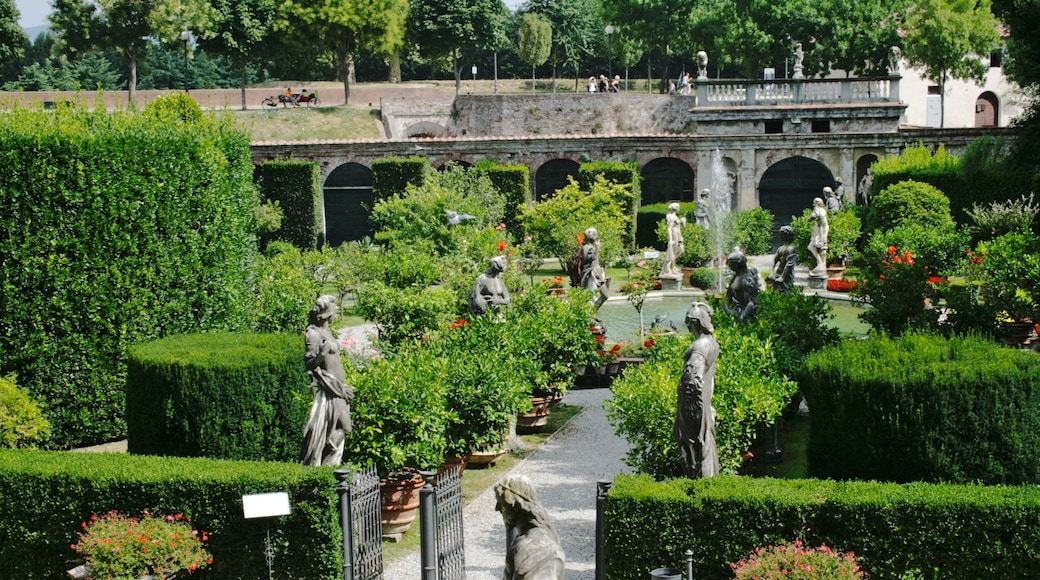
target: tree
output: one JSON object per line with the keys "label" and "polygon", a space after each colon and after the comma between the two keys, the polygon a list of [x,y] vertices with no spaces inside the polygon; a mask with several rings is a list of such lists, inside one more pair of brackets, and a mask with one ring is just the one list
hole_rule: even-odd
{"label": "tree", "polygon": [[293,18],[303,25],[296,31],[330,48],[334,53],[344,85],[345,102],[349,105],[354,55],[362,48],[380,54],[391,55],[403,44],[405,25],[409,12],[408,0],[286,0],[282,7],[282,15],[276,28],[285,32],[294,28]]}
{"label": "tree", "polygon": [[1040,100],[1035,98],[1040,91],[1040,34],[1036,34],[1040,27],[1040,3],[1035,0],[996,0],[994,10],[1006,25],[1008,30],[1007,47],[1007,57],[1004,61],[1004,70],[1008,77],[1015,81],[1034,97],[1026,115],[1017,122],[1020,127],[1021,134],[1014,142],[1014,161],[1021,166],[1036,172],[1036,161],[1040,156]]}
{"label": "tree", "polygon": [[987,69],[980,57],[988,54],[997,46],[999,24],[992,12],[990,0],[918,0],[908,9],[905,27],[904,46],[904,55],[911,66],[922,67],[926,78],[938,84],[940,91],[941,128],[944,121],[945,85],[948,79],[983,81]]}
{"label": "tree", "polygon": [[825,29],[816,49],[823,64],[846,71],[847,75],[883,75],[888,73],[888,57],[891,46],[902,46],[902,40],[899,36],[899,29],[906,6],[906,0],[832,0],[823,4],[822,13]]}
{"label": "tree", "polygon": [[519,43],[520,58],[531,65],[532,77],[532,93],[535,93],[535,67],[545,63],[548,58],[552,45],[552,28],[548,21],[536,14],[526,13],[523,18],[518,37]]}
{"label": "tree", "polygon": [[478,50],[491,50],[505,43],[504,31],[509,12],[502,0],[423,0],[413,2],[408,28],[422,56],[432,59],[449,58],[452,62],[457,95],[461,90],[462,56],[467,52],[473,53]]}
{"label": "tree", "polygon": [[525,11],[537,13],[549,21],[553,31],[553,39],[550,59],[553,65],[553,82],[555,91],[556,66],[568,67],[574,74],[576,92],[579,88],[580,68],[594,52],[594,48],[605,40],[604,29],[605,23],[598,16],[595,3],[591,0],[529,0],[524,6]]}
{"label": "tree", "polygon": [[0,65],[21,57],[24,52],[24,48],[28,40],[17,21],[20,15],[12,0],[0,0]]}
{"label": "tree", "polygon": [[665,92],[669,75],[669,58],[677,32],[681,34],[691,26],[691,15],[699,0],[601,0],[603,17],[606,22],[623,23],[642,44],[647,51],[659,49],[662,59],[662,81],[661,92]]}
{"label": "tree", "polygon": [[246,110],[246,98],[245,91],[248,80],[248,64],[267,52],[273,36],[273,22],[277,13],[277,0],[211,0],[211,5],[215,9],[214,36],[208,39],[200,40],[199,46],[208,51],[227,56],[239,70],[241,77],[241,91],[242,109]]}
{"label": "tree", "polygon": [[641,59],[643,55],[643,51],[637,40],[633,38],[627,27],[621,26],[615,26],[615,59],[619,66],[625,68],[625,81],[624,86],[627,90],[629,78],[628,74],[629,68],[635,66]]}

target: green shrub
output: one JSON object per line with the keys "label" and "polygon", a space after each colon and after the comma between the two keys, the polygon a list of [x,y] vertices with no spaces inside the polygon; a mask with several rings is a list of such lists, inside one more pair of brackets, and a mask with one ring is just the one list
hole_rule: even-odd
{"label": "green shrub", "polygon": [[793,292],[761,292],[759,296],[758,311],[747,327],[750,332],[771,343],[776,360],[776,369],[781,375],[791,378],[797,377],[808,355],[825,347],[839,344],[840,338],[839,331],[828,324],[828,320],[833,318],[828,302],[818,296]]}
{"label": "green shrub", "polygon": [[191,578],[252,579],[268,576],[264,553],[266,525],[242,517],[242,495],[285,490],[290,496],[292,513],[269,521],[276,568],[288,578],[342,579],[342,535],[338,514],[337,482],[331,469],[273,462],[238,462],[204,459],[14,450],[0,450],[0,546],[0,578],[54,578],[80,563],[71,547],[91,515],[117,510],[123,513],[140,513],[145,509],[157,514],[186,514],[196,528],[209,532],[208,550],[213,554],[214,564],[194,573]]}
{"label": "green shrub", "polygon": [[690,274],[689,282],[692,287],[706,290],[718,288],[719,284],[719,273],[717,268],[695,268]]}
{"label": "green shrub", "polygon": [[622,239],[625,247],[630,249],[636,247],[636,215],[641,194],[639,169],[637,163],[632,162],[606,161],[585,162],[579,167],[578,178],[579,188],[590,192],[601,175],[607,183],[623,186],[621,189],[615,189],[615,201],[621,206],[623,214],[629,217]]}
{"label": "green shrub", "polygon": [[310,381],[303,364],[303,343],[298,334],[265,335],[221,333],[207,333],[192,335],[179,335],[133,346],[128,353],[127,399],[128,451],[138,454],[297,462],[310,401],[308,386]]}
{"label": "green shrub", "polygon": [[28,395],[25,391],[17,386],[15,374],[0,378],[0,448],[32,447],[37,443],[46,439],[50,431],[50,425],[43,415],[39,407]]}
{"label": "green shrub", "polygon": [[891,229],[874,231],[865,245],[859,265],[866,271],[875,276],[881,273],[880,268],[891,245],[903,251],[910,251],[915,259],[928,266],[931,275],[948,276],[959,270],[964,260],[965,252],[970,246],[969,236],[964,228],[956,226],[952,222],[940,225],[929,225],[912,222],[905,222]]}
{"label": "green shrub", "polygon": [[269,203],[276,203],[282,212],[282,220],[279,228],[264,240],[277,240],[289,242],[301,250],[312,250],[321,246],[320,239],[323,223],[322,203],[320,185],[319,168],[316,162],[292,160],[280,160],[261,163],[258,171],[262,198]]}
{"label": "green shrub", "polygon": [[995,309],[1005,311],[1008,316],[1017,321],[1025,319],[1036,319],[1038,305],[1040,305],[1040,238],[1026,230],[1000,236],[991,240],[979,243],[976,254],[982,256],[981,279],[986,288],[984,300],[993,305]]}
{"label": "green shrub", "polygon": [[415,287],[411,286],[402,288],[391,287],[379,281],[372,281],[357,290],[357,313],[376,326],[379,344],[386,349],[395,349],[415,340],[421,339],[433,330],[443,328],[455,317],[455,299],[451,292],[439,287]]}
{"label": "green shrub", "polygon": [[524,236],[520,217],[522,210],[528,203],[530,193],[530,170],[526,165],[518,164],[505,165],[494,161],[485,159],[480,161],[473,166],[473,170],[486,175],[496,189],[504,198],[503,220],[511,237],[515,240],[520,240]]}
{"label": "green shrub", "polygon": [[[715,241],[710,236],[708,231],[698,225],[688,216],[687,223],[681,227],[684,246],[684,252],[676,258],[676,264],[681,267],[696,268],[701,266],[713,257],[715,250]],[[663,218],[657,223],[656,230],[658,243],[654,245],[662,250],[667,246],[668,237],[667,222]],[[680,215],[683,215],[682,208],[680,208]]]}
{"label": "green shrub", "polygon": [[945,338],[906,332],[900,339],[876,338],[865,341],[851,341],[810,354],[799,382],[813,414],[808,450],[810,474],[817,477],[868,479],[899,482],[928,481],[1034,484],[1040,481],[1040,470],[1031,453],[1040,443],[1040,359],[1033,353],[1013,350],[978,337]]}
{"label": "green shrub", "polygon": [[875,231],[892,229],[907,222],[929,227],[947,227],[953,224],[950,209],[949,200],[943,192],[926,183],[914,181],[903,181],[883,189],[871,200],[864,229],[864,234],[871,234]]}
{"label": "green shrub", "polygon": [[746,255],[759,255],[771,253],[773,215],[769,211],[762,208],[753,208],[736,212],[732,212],[727,215],[726,230],[727,248],[740,247]]}
{"label": "green shrub", "polygon": [[268,255],[258,257],[254,266],[255,276],[255,287],[253,301],[253,319],[250,328],[255,332],[265,333],[282,332],[300,332],[306,327],[308,312],[321,290],[321,285],[316,283],[303,267],[303,256],[297,248],[285,242],[273,242],[268,248]]}
{"label": "green shrub", "polygon": [[47,403],[44,412],[53,428],[48,447],[70,447],[110,440],[125,435],[124,411],[125,347],[135,342],[182,332],[248,328],[250,318],[251,268],[256,252],[254,210],[257,205],[247,136],[227,121],[207,115],[193,123],[169,122],[133,111],[79,111],[70,108],[44,112],[16,109],[0,112],[0,191],[4,191],[4,211],[0,213],[1,230],[10,233],[0,245],[0,284],[5,298],[0,303],[0,370],[15,373],[34,399]]}
{"label": "green shrub", "polygon": [[1040,206],[1034,204],[1032,192],[1028,196],[1024,195],[1018,199],[1004,202],[992,202],[986,205],[975,204],[966,214],[971,221],[970,228],[975,241],[989,240],[1005,234],[1030,231],[1032,225],[1036,222],[1036,218],[1040,211]]}
{"label": "green shrub", "polygon": [[810,545],[826,545],[845,552],[854,552],[858,563],[873,578],[907,578],[915,572],[938,570],[938,577],[965,580],[984,578],[1031,578],[1040,564],[1037,534],[1031,532],[1040,522],[1040,494],[1035,486],[1007,487],[1002,486],[911,484],[753,478],[725,475],[695,480],[680,479],[658,484],[645,475],[617,476],[605,502],[604,546],[607,580],[646,578],[651,569],[666,566],[684,569],[686,549],[693,551],[694,579],[720,580],[734,577],[729,563],[740,560],[757,547],[800,541]]}
{"label": "green shrub", "polygon": [[[720,344],[720,354],[716,365],[714,405],[716,412],[716,440],[723,471],[733,472],[741,465],[760,424],[773,422],[796,391],[796,384],[779,375],[771,343],[741,332],[735,325],[718,325],[715,332]],[[677,387],[682,369],[682,353],[687,345],[678,337],[659,338],[644,364],[627,368],[623,376],[612,383],[613,399],[607,403],[608,417],[618,434],[628,440],[631,447],[626,456],[626,463],[637,471],[661,479],[681,476],[680,457],[673,435],[677,401]]]}
{"label": "green shrub", "polygon": [[409,185],[420,187],[426,183],[426,179],[433,173],[429,160],[424,157],[416,157],[406,158],[388,157],[372,161],[373,196],[377,202],[404,193]]}
{"label": "green shrub", "polygon": [[144,107],[143,114],[161,122],[178,122],[195,123],[204,119],[204,113],[196,100],[185,92],[171,92],[158,97]]}

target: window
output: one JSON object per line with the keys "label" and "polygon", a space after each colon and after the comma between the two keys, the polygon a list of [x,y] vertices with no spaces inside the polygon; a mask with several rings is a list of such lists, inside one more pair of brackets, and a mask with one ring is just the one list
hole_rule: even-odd
{"label": "window", "polygon": [[988,65],[992,68],[999,68],[1002,66],[1002,62],[1003,50],[998,50],[991,52]]}
{"label": "window", "polygon": [[783,120],[765,120],[764,124],[765,134],[779,134],[783,133]]}
{"label": "window", "polygon": [[811,133],[828,133],[831,131],[830,124],[830,120],[813,120],[811,123]]}
{"label": "window", "polygon": [[928,87],[928,95],[940,95],[941,93],[940,87],[936,85],[932,85]]}

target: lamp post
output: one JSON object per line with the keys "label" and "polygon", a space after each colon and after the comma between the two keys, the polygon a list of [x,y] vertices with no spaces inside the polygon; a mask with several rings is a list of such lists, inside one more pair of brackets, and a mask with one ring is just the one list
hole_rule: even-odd
{"label": "lamp post", "polygon": [[611,39],[614,32],[614,27],[608,24],[604,30],[607,37],[608,43],[608,78],[611,82],[613,81],[612,64],[612,54]]}
{"label": "lamp post", "polygon": [[189,45],[192,34],[190,30],[185,30],[180,33],[180,38],[184,43],[184,60],[185,64],[184,73],[184,89],[187,93],[189,88],[188,82],[189,74],[189,64],[188,57]]}

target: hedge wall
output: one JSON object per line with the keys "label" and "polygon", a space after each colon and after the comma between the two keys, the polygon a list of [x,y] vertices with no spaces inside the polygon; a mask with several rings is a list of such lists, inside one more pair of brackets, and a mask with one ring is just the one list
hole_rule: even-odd
{"label": "hedge wall", "polygon": [[1040,483],[1040,465],[1034,456],[1040,447],[1040,357],[1031,352],[1012,349],[979,337],[942,337],[908,333],[898,339],[876,338],[865,341],[850,341],[816,352],[806,360],[804,375],[798,380],[813,415],[808,450],[810,474],[817,477],[905,482],[914,481],[977,482],[992,484]]}
{"label": "hedge wall", "polygon": [[383,159],[373,160],[372,165],[373,195],[376,202],[383,200],[404,192],[408,184],[419,186],[425,184],[425,173],[431,169],[429,160],[424,157],[398,158],[393,157],[388,157]]}
{"label": "hedge wall", "polygon": [[1040,566],[1040,490],[1034,487],[916,484],[901,485],[872,482],[837,482],[829,480],[785,480],[731,476],[654,482],[650,477],[621,475],[616,478],[606,500],[604,536],[607,580],[628,580],[648,577],[650,570],[660,567],[685,568],[684,551],[693,550],[695,579],[732,579],[728,564],[749,555],[755,548],[800,539],[814,547],[823,543],[835,549],[854,552],[859,562],[875,580],[896,579],[913,570],[945,579],[1032,578]]}
{"label": "hedge wall", "polygon": [[474,165],[474,169],[488,176],[494,186],[506,199],[503,219],[509,233],[518,244],[523,237],[523,229],[520,219],[521,209],[528,204],[530,192],[530,171],[527,166],[520,164],[507,165],[488,160],[484,160]]}
{"label": "hedge wall", "polygon": [[641,177],[638,171],[638,165],[634,162],[598,161],[584,163],[579,167],[578,178],[579,187],[585,191],[590,191],[597,175],[602,175],[607,182],[625,185],[631,195],[617,200],[621,203],[624,214],[629,216],[631,220],[623,238],[624,243],[627,248],[633,248],[636,240],[636,215],[642,198],[640,185]]}
{"label": "hedge wall", "polygon": [[262,198],[279,202],[283,217],[281,226],[268,241],[284,241],[292,244],[302,250],[312,250],[321,246],[324,242],[321,238],[323,218],[319,168],[317,163],[304,161],[289,160],[285,161],[267,161],[259,166],[261,194]]}
{"label": "hedge wall", "polygon": [[299,334],[254,334],[206,333],[191,335],[179,335],[130,347],[128,354],[126,413],[129,453],[243,460],[298,462],[303,432],[311,401],[310,380],[303,363],[304,344]]}
{"label": "hedge wall", "polygon": [[227,122],[207,116],[196,122],[132,112],[86,112],[63,108],[48,112],[17,109],[0,112],[0,231],[6,232],[0,239],[0,374],[17,372],[18,380],[43,407],[54,428],[50,445],[65,448],[124,436],[125,345],[177,332],[248,327],[250,312],[250,266],[256,253],[253,217],[258,198],[253,183],[248,137]]}
{"label": "hedge wall", "polygon": [[65,571],[83,562],[70,547],[90,516],[116,510],[133,516],[146,509],[158,515],[186,514],[197,529],[209,531],[208,549],[214,556],[214,564],[193,574],[191,578],[248,579],[268,577],[264,553],[267,521],[243,519],[241,495],[285,491],[290,495],[292,514],[270,520],[272,543],[275,548],[275,568],[283,578],[342,579],[342,532],[339,524],[336,482],[332,469],[291,464],[152,457],[135,457],[130,455],[9,450],[0,450],[0,557],[0,578],[66,578]]}

